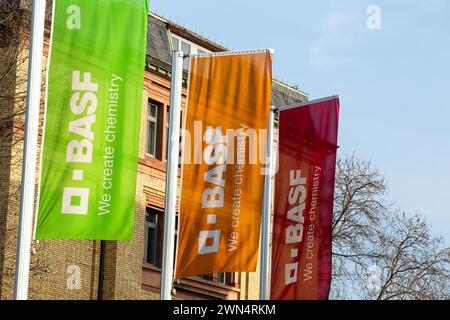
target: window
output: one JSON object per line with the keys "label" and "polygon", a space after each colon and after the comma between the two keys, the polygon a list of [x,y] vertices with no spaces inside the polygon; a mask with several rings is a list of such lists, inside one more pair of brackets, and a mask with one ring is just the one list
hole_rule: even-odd
{"label": "window", "polygon": [[[162,264],[164,222],[164,211],[147,207],[146,212],[145,238],[144,253],[144,261],[155,266],[160,268]],[[229,286],[233,286],[234,273],[215,273],[213,274],[208,274],[200,275],[199,277],[205,280],[222,283]],[[175,246],[177,245],[178,231],[178,213],[175,220]],[[175,247],[174,268],[176,261],[176,249]]]}
{"label": "window", "polygon": [[166,109],[166,152],[165,156],[166,162],[168,158],[169,142],[170,137],[169,136],[170,118],[169,105]]}
{"label": "window", "polygon": [[175,270],[176,266],[177,255],[178,245],[178,223],[179,217],[177,212],[175,219],[175,240],[174,256],[173,267]]}
{"label": "window", "polygon": [[[162,266],[162,262],[164,225],[164,211],[151,208],[147,208],[146,213],[145,241],[144,248],[144,262],[160,267]],[[175,220],[175,245],[177,244],[178,228],[178,213]],[[176,249],[174,255],[174,268],[176,261]]]}
{"label": "window", "polygon": [[148,263],[156,266],[161,267],[162,241],[163,241],[162,234],[162,229],[163,227],[162,222],[163,212],[152,208],[147,208],[146,216],[145,239],[145,245],[144,260]]}
{"label": "window", "polygon": [[223,273],[218,273],[216,279],[218,280],[216,281],[224,284],[226,284],[226,273],[225,273],[221,272]]}
{"label": "window", "polygon": [[[169,137],[170,117],[170,106],[167,106],[166,111],[166,148],[165,157],[166,161],[167,161],[169,154],[168,155],[169,149],[169,141],[170,137]],[[182,141],[181,135],[183,128],[184,123],[183,118],[183,113],[184,112],[180,111],[180,139],[179,137],[180,144],[180,148],[179,157],[181,158],[182,153],[182,149],[183,147],[181,143]],[[181,165],[179,162],[179,167],[181,167]]]}
{"label": "window", "polygon": [[205,274],[197,276],[205,280],[221,283],[228,286],[235,286],[234,279],[234,273],[230,272],[221,272],[223,273]]}
{"label": "window", "polygon": [[203,278],[201,279],[212,281],[213,279],[213,274],[205,274],[197,276],[201,278]]}
{"label": "window", "polygon": [[[181,50],[184,54],[186,56],[191,54],[191,46],[185,42],[183,40],[181,43]],[[189,68],[189,59],[183,59],[183,68],[186,70],[190,69]]]}
{"label": "window", "polygon": [[147,140],[146,153],[152,157],[156,157],[157,148],[158,120],[158,107],[155,103],[150,102],[148,106],[147,127]]}
{"label": "window", "polygon": [[173,37],[172,38],[172,47],[174,51],[177,50],[179,50],[179,40],[177,38]]}
{"label": "window", "polygon": [[[184,39],[176,35],[172,35],[172,50],[178,50],[182,51],[185,55],[200,53],[205,53],[210,52],[194,43]],[[190,69],[189,68],[189,59],[184,59],[183,62],[183,68],[186,70]]]}
{"label": "window", "polygon": [[153,100],[149,99],[148,103],[147,116],[147,123],[146,128],[147,133],[146,142],[146,146],[145,148],[147,156],[154,158],[161,161],[162,159],[163,137],[164,124],[163,122],[164,108],[163,104]]}

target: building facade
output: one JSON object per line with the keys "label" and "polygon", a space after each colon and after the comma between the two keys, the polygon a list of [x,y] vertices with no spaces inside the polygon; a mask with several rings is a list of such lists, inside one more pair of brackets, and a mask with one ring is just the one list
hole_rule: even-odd
{"label": "building facade", "polygon": [[[136,187],[136,203],[133,241],[126,242],[112,241],[42,240],[33,242],[29,295],[31,299],[159,299],[163,231],[168,125],[170,102],[171,50],[182,50],[185,54],[225,51],[224,47],[154,14],[149,14],[147,54],[142,106],[137,183]],[[23,145],[23,115],[18,113],[10,124],[2,126],[2,134],[11,133],[11,138],[1,140],[0,198],[0,299],[12,299],[19,204],[19,194]],[[258,271],[251,273],[222,273],[190,277],[177,281],[174,285],[174,299],[258,299]],[[278,81],[273,81],[272,105],[283,105],[307,100],[307,95]],[[182,118],[186,115],[187,74],[188,65],[187,58],[184,67],[182,101]],[[0,109],[4,115],[14,110],[15,104],[0,103]],[[18,84],[12,79],[10,89],[16,94],[24,90],[24,84]],[[26,68],[17,66],[16,73],[26,77]],[[45,50],[47,57],[49,33],[49,25],[47,23]],[[1,43],[0,54],[12,43]],[[27,58],[28,51],[23,50],[23,60]]]}

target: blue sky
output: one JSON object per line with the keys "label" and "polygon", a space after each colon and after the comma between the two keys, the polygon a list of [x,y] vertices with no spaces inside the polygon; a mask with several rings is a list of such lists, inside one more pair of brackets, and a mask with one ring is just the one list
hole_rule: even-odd
{"label": "blue sky", "polygon": [[[232,49],[275,48],[274,71],[275,77],[291,84],[296,84],[314,99],[339,93],[341,101],[340,131],[339,135],[340,153],[356,153],[372,162],[385,176],[390,188],[389,199],[396,202],[398,207],[410,213],[421,212],[433,226],[433,232],[444,236],[450,246],[450,57],[450,0],[413,0],[409,1],[373,0],[308,1],[294,0],[232,0],[222,1],[200,0],[151,0],[151,10]],[[368,30],[366,23],[369,16],[366,11],[371,4],[381,9],[381,30]]]}

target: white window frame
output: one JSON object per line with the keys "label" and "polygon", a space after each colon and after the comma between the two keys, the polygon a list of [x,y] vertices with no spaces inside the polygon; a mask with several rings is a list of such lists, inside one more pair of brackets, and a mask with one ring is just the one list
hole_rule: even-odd
{"label": "white window frame", "polygon": [[[145,148],[146,155],[152,157],[152,158],[156,158],[157,148],[157,144],[158,138],[157,140],[158,134],[158,120],[159,106],[149,100],[147,109],[147,113],[146,140],[147,138],[146,143],[147,141]],[[149,134],[149,122],[154,122],[155,126],[155,133],[153,137],[154,139],[153,143],[154,149],[154,154],[151,154],[148,149],[149,145],[149,141],[148,140],[150,139]],[[156,115],[153,117],[150,112],[151,106],[157,107],[156,108]]]}
{"label": "white window frame", "polygon": [[[211,51],[195,43],[185,39],[180,36],[176,35],[177,34],[170,33],[170,45],[172,49],[172,51],[175,50],[181,50],[182,42],[186,43],[186,44],[190,45],[191,49],[190,55],[191,54],[195,54],[199,53],[199,49],[200,50],[206,53],[210,53]],[[173,48],[173,43],[172,38],[174,38],[178,40],[178,48]]]}
{"label": "white window frame", "polygon": [[[158,245],[157,241],[158,233],[158,220],[155,221],[157,222],[151,222],[146,220],[145,227],[145,237],[144,254],[144,258],[145,262],[154,265],[156,265],[158,251],[157,247]],[[149,242],[148,244],[149,233],[149,229],[152,228],[155,232],[155,258],[155,262],[153,263],[149,262],[148,259],[148,248]],[[158,219],[158,216],[155,218]]]}

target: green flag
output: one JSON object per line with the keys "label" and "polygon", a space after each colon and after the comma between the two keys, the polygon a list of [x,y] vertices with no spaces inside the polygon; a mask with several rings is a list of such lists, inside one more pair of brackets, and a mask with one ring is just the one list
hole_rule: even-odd
{"label": "green flag", "polygon": [[145,62],[148,8],[148,0],[54,0],[53,19],[47,82],[46,108],[36,233],[38,239],[79,239],[132,240],[133,229],[140,120]]}

